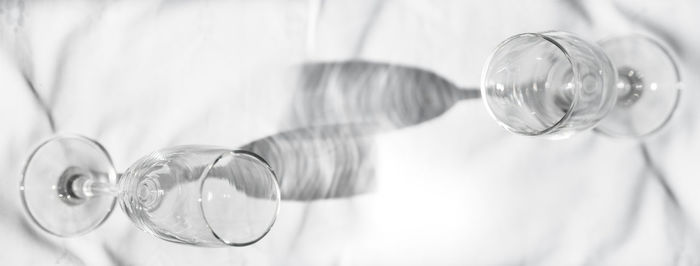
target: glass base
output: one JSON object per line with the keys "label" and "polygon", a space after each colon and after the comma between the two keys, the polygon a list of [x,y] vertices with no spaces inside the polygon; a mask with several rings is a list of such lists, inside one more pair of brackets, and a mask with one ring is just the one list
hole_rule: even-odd
{"label": "glass base", "polygon": [[47,232],[57,236],[66,237],[80,235],[91,231],[103,223],[112,211],[117,199],[111,195],[92,195],[86,194],[84,188],[92,182],[105,182],[116,185],[117,175],[109,155],[101,145],[93,140],[80,136],[58,136],[44,142],[36,148],[27,161],[23,171],[20,187],[21,196],[25,209],[33,221],[41,228]]}
{"label": "glass base", "polygon": [[599,43],[616,68],[618,75],[616,85],[618,92],[617,103],[606,117],[596,126],[596,131],[612,136],[635,137],[642,137],[655,132],[663,127],[670,119],[675,110],[679,100],[681,84],[679,71],[671,54],[661,43],[648,37],[637,35],[631,35],[607,39]]}

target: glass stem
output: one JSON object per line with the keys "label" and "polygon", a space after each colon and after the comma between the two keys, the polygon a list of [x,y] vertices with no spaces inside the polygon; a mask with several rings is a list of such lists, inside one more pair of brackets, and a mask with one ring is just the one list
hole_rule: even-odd
{"label": "glass stem", "polygon": [[102,181],[97,181],[93,179],[86,181],[83,185],[82,189],[86,197],[103,196],[114,196],[116,197],[119,191],[116,185],[111,183]]}
{"label": "glass stem", "polygon": [[625,66],[617,68],[618,76],[616,85],[617,89],[617,104],[620,106],[627,107],[632,105],[641,97],[644,90],[644,81],[639,73],[635,69],[628,67]]}
{"label": "glass stem", "polygon": [[66,171],[59,181],[59,194],[64,195],[63,198],[71,203],[79,203],[89,198],[97,196],[111,196],[116,197],[119,191],[117,185],[108,182],[106,178],[97,178],[87,171],[82,171],[79,169],[70,169]]}

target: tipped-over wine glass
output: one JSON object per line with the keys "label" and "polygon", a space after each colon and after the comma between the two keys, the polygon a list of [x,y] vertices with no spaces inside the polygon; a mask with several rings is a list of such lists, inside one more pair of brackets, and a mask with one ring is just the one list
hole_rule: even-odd
{"label": "tipped-over wine glass", "polygon": [[596,131],[613,136],[640,137],[656,132],[669,120],[678,103],[681,85],[679,72],[671,54],[660,42],[640,35],[633,35],[608,39],[595,44],[586,41],[570,33],[553,31],[549,32],[520,34],[509,38],[499,45],[488,60],[482,74],[481,91],[484,102],[493,117],[506,129],[517,134],[558,138],[565,138],[577,132],[594,127]]}
{"label": "tipped-over wine glass", "polygon": [[264,160],[254,153],[211,146],[178,146],[154,152],[140,159],[122,174],[117,173],[107,152],[98,142],[82,136],[65,135],[52,138],[39,145],[30,156],[23,170],[20,188],[22,201],[27,212],[33,221],[46,232],[63,237],[80,235],[91,231],[103,223],[113,210],[116,201],[138,228],[167,241],[198,246],[244,246],[257,242],[269,232],[277,216],[280,198],[280,191],[275,174]]}

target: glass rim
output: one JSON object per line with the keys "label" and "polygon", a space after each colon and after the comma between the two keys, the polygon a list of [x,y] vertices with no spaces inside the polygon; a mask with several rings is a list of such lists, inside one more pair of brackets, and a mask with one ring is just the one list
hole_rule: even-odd
{"label": "glass rim", "polygon": [[205,182],[209,176],[210,170],[223,158],[228,155],[237,156],[241,155],[248,156],[263,164],[268,171],[272,174],[272,180],[274,184],[274,188],[276,193],[276,208],[275,213],[271,220],[269,225],[261,235],[251,241],[239,243],[229,241],[219,236],[211,225],[207,217],[207,215],[204,209],[204,200],[199,201],[199,209],[207,227],[214,237],[222,243],[228,246],[239,247],[247,246],[255,243],[261,240],[269,233],[276,222],[279,213],[281,198],[281,192],[278,179],[274,171],[270,166],[269,163],[260,156],[252,152],[243,150],[229,150],[217,156],[211,163],[207,165],[199,180],[199,194],[201,200],[203,198],[203,191]]}
{"label": "glass rim", "polygon": [[72,237],[87,234],[103,224],[115,209],[117,197],[113,197],[109,209],[99,221],[93,225],[80,230],[81,231],[71,234],[65,234],[54,231],[44,226],[36,217],[27,202],[25,191],[26,173],[32,161],[39,150],[46,145],[60,139],[73,139],[78,140],[98,148],[105,156],[109,165],[108,178],[111,184],[116,184],[117,178],[117,173],[111,157],[105,148],[98,142],[82,135],[71,133],[59,133],[43,140],[33,149],[31,153],[25,161],[21,171],[21,178],[19,186],[19,191],[22,204],[25,210],[25,214],[29,216],[34,223],[36,225],[44,231],[52,235],[60,237]]}
{"label": "glass rim", "polygon": [[[581,87],[580,76],[578,68],[574,62],[576,62],[568,50],[560,43],[547,35],[550,33],[560,33],[571,34],[564,31],[544,31],[546,32],[532,33],[522,33],[514,35],[501,42],[490,54],[482,71],[481,78],[481,92],[483,102],[490,115],[500,124],[510,132],[527,136],[539,136],[548,134],[557,129],[572,116],[572,113],[577,104]],[[542,39],[554,45],[558,51],[562,52],[571,67],[573,73],[575,84],[573,99],[566,111],[559,120],[546,128],[535,132],[525,132],[517,130],[509,125],[502,122],[496,115],[488,102],[486,90],[486,75],[493,59],[495,55],[499,52],[508,44],[514,40],[523,37],[534,37]]]}

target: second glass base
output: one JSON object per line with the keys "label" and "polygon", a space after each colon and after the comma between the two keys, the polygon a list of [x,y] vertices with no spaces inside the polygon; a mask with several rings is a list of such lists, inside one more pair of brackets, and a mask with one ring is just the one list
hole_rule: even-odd
{"label": "second glass base", "polygon": [[21,198],[27,212],[34,222],[47,232],[57,236],[65,237],[80,235],[91,231],[104,222],[114,208],[116,200],[113,196],[101,196],[81,194],[83,186],[87,186],[89,182],[100,181],[115,184],[117,179],[116,171],[108,154],[101,145],[87,138],[80,136],[60,136],[47,140],[38,146],[29,158],[23,170],[20,188]]}
{"label": "second glass base", "polygon": [[671,54],[662,44],[648,37],[637,35],[630,35],[603,40],[599,43],[616,68],[618,76],[616,85],[618,92],[617,103],[607,116],[597,125],[596,131],[612,136],[631,137],[641,137],[656,132],[668,122],[674,112],[679,101],[681,85],[679,71]]}

